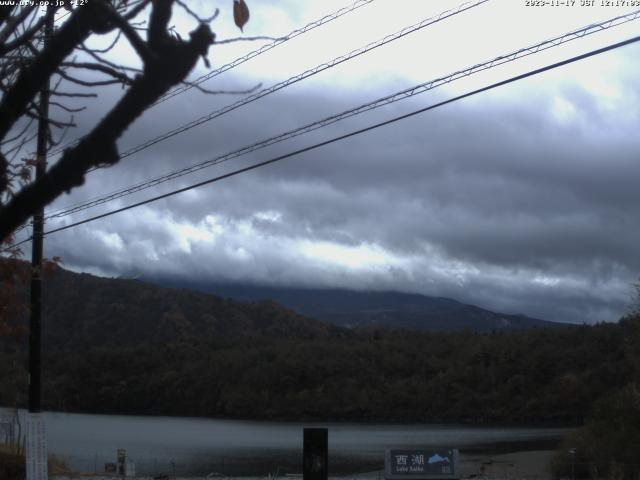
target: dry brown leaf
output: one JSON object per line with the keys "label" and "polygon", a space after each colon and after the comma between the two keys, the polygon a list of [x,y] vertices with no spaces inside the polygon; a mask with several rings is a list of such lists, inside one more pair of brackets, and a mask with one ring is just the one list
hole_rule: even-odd
{"label": "dry brown leaf", "polygon": [[234,0],[233,8],[234,18],[235,23],[240,29],[242,32],[244,25],[248,22],[250,15],[249,10],[244,0]]}

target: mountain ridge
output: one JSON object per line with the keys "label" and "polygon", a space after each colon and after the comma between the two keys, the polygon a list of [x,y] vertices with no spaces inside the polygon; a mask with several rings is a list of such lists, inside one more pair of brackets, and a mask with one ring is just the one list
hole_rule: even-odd
{"label": "mountain ridge", "polygon": [[240,302],[196,291],[166,287],[136,279],[120,279],[101,277],[85,273],[78,273],[56,267],[51,275],[43,280],[43,345],[46,349],[65,350],[76,348],[80,345],[106,347],[123,347],[150,343],[184,341],[189,342],[204,338],[214,338],[232,341],[253,336],[308,338],[345,334],[342,329],[296,313],[272,301],[252,302]]}
{"label": "mountain ridge", "polygon": [[414,293],[406,293],[394,291],[361,291],[341,289],[319,289],[264,286],[247,284],[186,282],[173,279],[154,279],[149,280],[163,285],[192,289],[242,301],[257,301],[270,299],[300,314],[342,327],[351,328],[365,328],[372,327],[426,331],[454,331],[467,329],[480,332],[500,331],[561,326],[566,324],[535,318],[520,314],[505,314],[445,297],[435,297]]}
{"label": "mountain ridge", "polygon": [[[52,410],[101,413],[152,414],[230,418],[367,421],[579,422],[603,393],[637,380],[640,353],[632,347],[640,337],[640,324],[637,316],[616,323],[480,333],[468,330],[461,332],[422,332],[403,329],[344,329],[299,315],[271,301],[243,304],[211,295],[167,288],[139,281],[103,278],[59,270],[43,284],[45,295],[43,326],[43,407]],[[27,348],[14,347],[8,340],[0,344],[0,404],[25,404]],[[354,306],[360,298],[349,296]],[[26,288],[21,297],[28,299]]]}

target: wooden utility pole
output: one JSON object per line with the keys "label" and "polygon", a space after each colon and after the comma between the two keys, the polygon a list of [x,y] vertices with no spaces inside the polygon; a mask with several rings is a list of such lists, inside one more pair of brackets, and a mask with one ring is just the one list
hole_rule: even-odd
{"label": "wooden utility pole", "polygon": [[[41,346],[42,302],[42,271],[44,216],[44,208],[41,208],[33,218],[32,262],[30,292],[30,326],[29,349],[29,400],[28,405],[30,413],[37,413],[41,411]],[[47,166],[48,123],[50,90],[50,80],[47,79],[40,93],[39,100],[36,169],[35,176],[37,180],[44,176]],[[45,37],[44,44],[46,49],[53,31],[54,17],[47,12],[49,16],[45,26]]]}

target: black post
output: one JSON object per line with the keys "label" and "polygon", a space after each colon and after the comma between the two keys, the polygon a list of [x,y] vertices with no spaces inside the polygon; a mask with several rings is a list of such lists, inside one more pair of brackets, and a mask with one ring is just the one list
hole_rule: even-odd
{"label": "black post", "polygon": [[328,428],[304,428],[303,433],[303,480],[328,480]]}
{"label": "black post", "polygon": [[[41,276],[43,252],[43,239],[44,209],[42,208],[33,217],[32,265],[30,295],[30,331],[29,354],[29,412],[36,413],[41,412],[41,338],[42,298],[42,281]],[[46,171],[47,157],[48,124],[50,87],[50,82],[48,78],[40,93],[39,104],[39,116],[37,141],[36,180],[42,177]],[[45,28],[45,49],[53,30],[53,15],[49,15]]]}

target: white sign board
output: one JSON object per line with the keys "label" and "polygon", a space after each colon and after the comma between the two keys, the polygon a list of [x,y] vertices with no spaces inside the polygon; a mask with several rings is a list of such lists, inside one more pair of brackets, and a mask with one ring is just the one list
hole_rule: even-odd
{"label": "white sign board", "polygon": [[26,449],[26,480],[48,480],[47,454],[46,443],[44,420],[41,414],[37,413],[29,413],[27,424]]}

